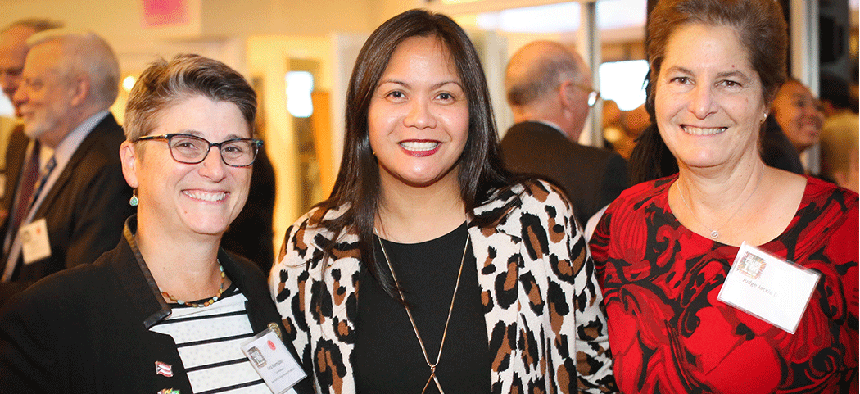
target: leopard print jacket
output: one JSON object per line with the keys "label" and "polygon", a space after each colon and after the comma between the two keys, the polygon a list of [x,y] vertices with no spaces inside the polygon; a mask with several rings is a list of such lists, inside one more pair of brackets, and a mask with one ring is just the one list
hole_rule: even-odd
{"label": "leopard print jacket", "polygon": [[[540,393],[611,392],[615,389],[601,293],[594,276],[594,266],[581,231],[573,218],[570,204],[557,189],[541,181],[518,184],[506,191],[497,191],[492,201],[475,209],[473,216],[506,210],[494,224],[482,228],[470,223],[468,231],[476,258],[487,329],[487,338],[492,360],[491,382],[493,393]],[[355,391],[352,367],[349,361],[354,346],[360,260],[356,234],[340,235],[332,256],[324,256],[323,247],[332,240],[333,234],[317,225],[322,218],[330,219],[342,214],[343,209],[324,211],[316,209],[306,214],[287,230],[279,262],[271,271],[270,286],[287,331],[284,338],[293,342],[307,371],[313,373],[318,393],[351,393]]]}

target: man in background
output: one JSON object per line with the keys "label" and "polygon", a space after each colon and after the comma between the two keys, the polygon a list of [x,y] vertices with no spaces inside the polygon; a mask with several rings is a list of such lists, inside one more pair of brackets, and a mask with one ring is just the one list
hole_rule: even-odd
{"label": "man in background", "polygon": [[59,34],[48,31],[31,37],[21,81],[13,100],[20,112],[26,134],[30,139],[10,218],[0,230],[4,237],[0,286],[0,305],[10,296],[46,276],[67,268],[92,262],[105,251],[114,247],[120,239],[124,221],[134,210],[128,205],[132,192],[124,180],[118,152],[125,135],[108,109],[117,97],[120,77],[118,61],[110,46],[98,35],[70,33]]}
{"label": "man in background", "polygon": [[513,55],[507,67],[505,81],[507,100],[513,112],[515,124],[506,133],[501,143],[504,163],[511,172],[543,177],[562,187],[574,206],[577,219],[582,226],[593,215],[617,197],[628,185],[628,174],[625,160],[618,154],[608,150],[580,145],[578,141],[591,107],[600,96],[591,85],[590,72],[580,56],[559,43],[547,41],[535,41],[524,46]]}
{"label": "man in background", "polygon": [[[62,23],[44,19],[28,19],[17,21],[0,30],[0,84],[3,92],[11,103],[20,83],[20,78],[29,48],[26,41],[32,35],[43,31],[62,27]],[[20,111],[18,107],[13,104],[14,117],[0,117],[0,223],[6,220],[10,207],[11,197],[14,196],[21,169],[21,164],[29,142],[24,133],[23,126],[19,121]]]}

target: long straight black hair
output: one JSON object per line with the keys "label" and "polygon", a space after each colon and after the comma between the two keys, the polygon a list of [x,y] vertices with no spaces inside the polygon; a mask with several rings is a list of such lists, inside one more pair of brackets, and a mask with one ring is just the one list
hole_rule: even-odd
{"label": "long straight black hair", "polygon": [[[378,163],[370,147],[368,117],[371,98],[394,52],[400,43],[411,37],[435,37],[445,45],[453,60],[467,96],[469,117],[467,142],[458,160],[459,170],[458,179],[461,199],[467,212],[489,199],[493,190],[508,186],[512,179],[503,167],[500,155],[499,143],[485,75],[477,52],[463,29],[447,16],[420,10],[409,10],[381,24],[371,35],[361,49],[352,72],[347,94],[345,143],[340,169],[332,192],[328,199],[318,205],[323,211],[345,206],[345,211],[335,219],[321,219],[319,224],[338,236],[351,231],[358,235],[361,260],[387,293],[398,300],[397,291],[390,275],[380,275],[384,262],[375,260],[373,249],[373,229],[381,192]],[[324,247],[326,257],[330,257],[338,242],[332,242]]]}

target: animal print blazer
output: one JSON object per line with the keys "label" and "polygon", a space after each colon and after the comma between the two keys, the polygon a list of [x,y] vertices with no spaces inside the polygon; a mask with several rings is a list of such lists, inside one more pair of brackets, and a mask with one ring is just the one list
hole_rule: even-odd
{"label": "animal print blazer", "polygon": [[[517,184],[509,190],[498,191],[490,202],[473,210],[474,217],[505,210],[498,221],[484,228],[470,223],[468,231],[478,266],[478,279],[485,311],[488,345],[492,359],[491,383],[493,393],[534,393],[606,392],[615,390],[601,295],[594,274],[594,266],[580,230],[573,218],[571,206],[560,191],[541,181]],[[322,218],[331,219],[343,213],[342,208],[325,212],[315,209],[310,211],[287,230],[279,262],[273,268],[270,280],[271,289],[286,328],[285,339],[292,340],[306,370],[313,373],[318,391],[329,393],[351,393],[356,390],[350,358],[355,342],[355,321],[357,310],[357,282],[361,265],[356,234],[340,235],[332,256],[326,257],[321,250],[332,241],[333,234],[317,225]]]}

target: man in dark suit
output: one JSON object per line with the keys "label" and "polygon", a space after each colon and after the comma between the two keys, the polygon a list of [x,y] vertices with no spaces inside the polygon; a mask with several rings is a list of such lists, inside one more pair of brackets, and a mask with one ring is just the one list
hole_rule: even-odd
{"label": "man in dark suit", "polygon": [[[134,211],[127,202],[133,193],[123,178],[119,157],[119,148],[124,139],[123,131],[108,110],[117,97],[120,74],[117,59],[107,42],[93,34],[54,34],[48,32],[32,37],[22,76],[22,82],[13,99],[20,111],[27,135],[32,141],[27,149],[24,167],[10,218],[0,231],[4,237],[0,291],[0,305],[10,295],[25,288],[37,280],[63,269],[92,262],[105,251],[114,247],[120,239],[124,220]],[[28,176],[30,167],[39,169],[37,177]],[[27,179],[37,179],[36,183],[27,184]]]}
{"label": "man in dark suit", "polygon": [[618,154],[608,150],[577,144],[591,107],[600,96],[591,86],[589,71],[580,56],[557,42],[537,41],[526,45],[513,55],[506,70],[506,96],[514,114],[515,125],[508,130],[501,143],[504,163],[511,172],[538,176],[552,181],[564,189],[576,210],[576,218],[583,227],[589,218],[614,199],[628,186],[626,161]]}
{"label": "man in dark suit", "polygon": [[[48,30],[62,27],[62,23],[45,19],[25,19],[14,22],[0,31],[0,85],[4,93],[11,102],[19,85],[26,57],[29,50],[29,46],[26,41],[33,34]],[[4,151],[0,152],[4,161],[1,166],[4,179],[0,180],[4,184],[0,195],[0,225],[6,220],[14,197],[23,161],[29,142],[23,130],[23,125],[16,120],[21,116],[18,106],[14,106],[15,113],[8,129],[3,129],[0,138],[6,139],[0,146],[6,147]]]}

